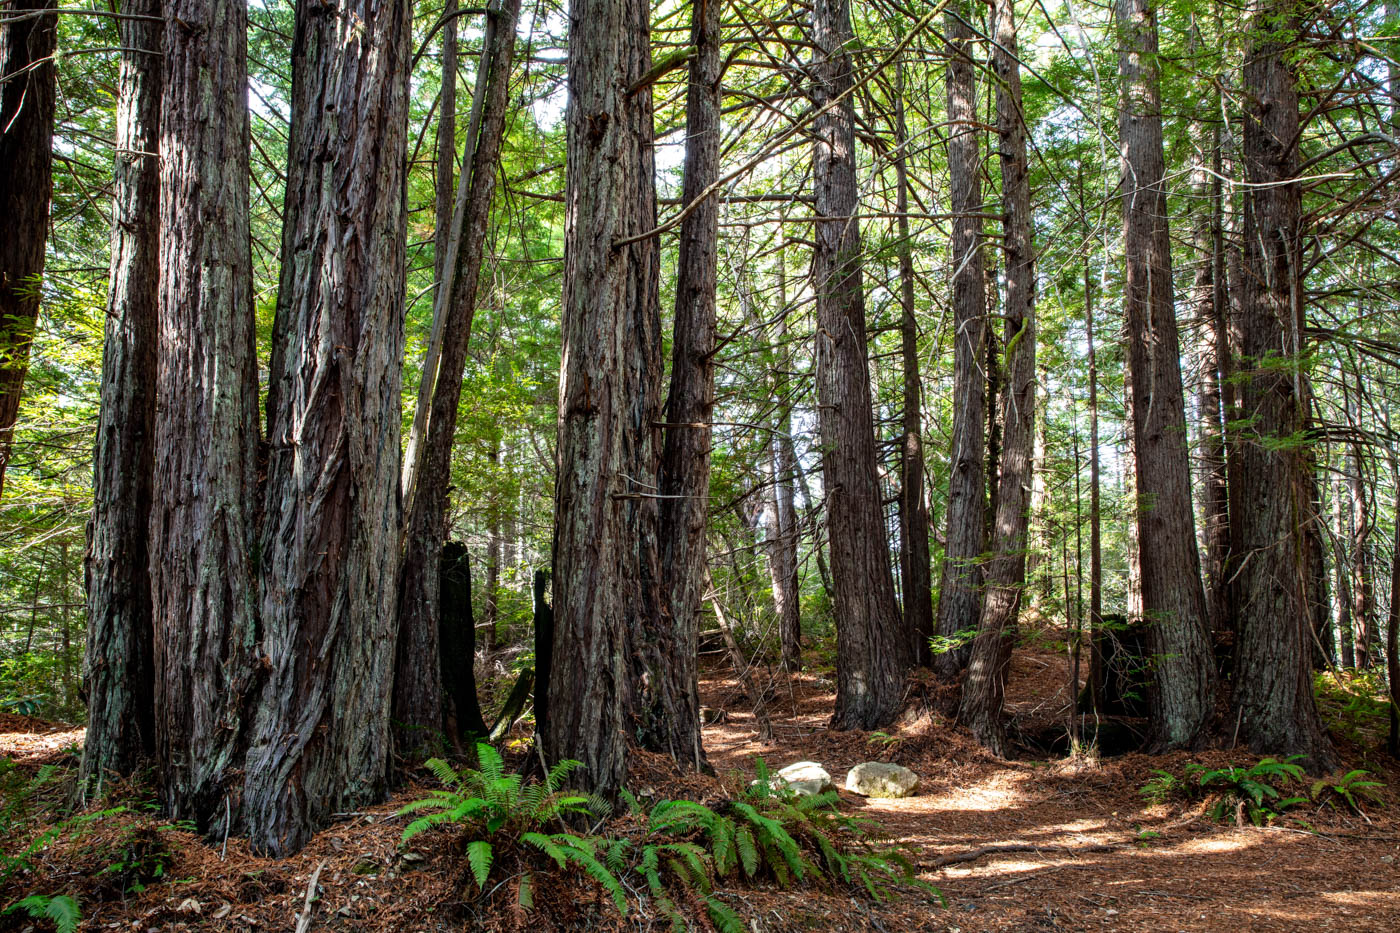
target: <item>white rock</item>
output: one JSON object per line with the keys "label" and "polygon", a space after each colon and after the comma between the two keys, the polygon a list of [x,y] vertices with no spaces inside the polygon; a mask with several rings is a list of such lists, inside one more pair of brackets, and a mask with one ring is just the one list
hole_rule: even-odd
{"label": "white rock", "polygon": [[[812,796],[836,789],[831,776],[819,763],[808,761],[801,761],[789,765],[776,772],[770,780],[773,785],[784,785],[794,793],[800,796]],[[760,783],[754,780],[753,785]]]}
{"label": "white rock", "polygon": [[868,797],[883,798],[900,798],[912,795],[917,788],[919,780],[917,775],[909,769],[896,764],[883,762],[867,762],[856,765],[848,772],[845,782],[846,790]]}

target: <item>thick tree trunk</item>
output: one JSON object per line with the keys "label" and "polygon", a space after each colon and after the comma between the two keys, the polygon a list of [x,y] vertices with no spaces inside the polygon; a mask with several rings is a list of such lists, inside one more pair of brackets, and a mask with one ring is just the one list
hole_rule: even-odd
{"label": "thick tree trunk", "polygon": [[332,9],[304,0],[297,5],[293,60],[293,92],[280,285],[273,330],[268,399],[269,453],[261,546],[262,651],[267,671],[253,726],[246,768],[245,820],[254,849],[280,855],[295,851],[338,810],[354,809],[383,796],[389,759],[389,715],[393,681],[400,522],[399,474],[405,256],[404,184],[411,19],[408,0],[382,5],[356,0]]}
{"label": "thick tree trunk", "polygon": [[897,183],[896,200],[901,318],[901,346],[903,393],[903,437],[900,466],[901,593],[905,633],[910,642],[910,662],[926,668],[932,663],[931,640],[935,634],[929,539],[929,516],[925,486],[921,396],[912,237],[909,220],[907,155],[908,133],[904,112],[903,65],[896,65],[895,125],[897,146],[895,160]]}
{"label": "thick tree trunk", "polygon": [[57,15],[51,12],[26,19],[13,11],[55,10],[57,0],[3,0],[0,4],[0,20],[15,20],[0,23],[0,216],[4,217],[6,233],[0,240],[0,497],[3,497],[5,473],[11,457],[14,433],[40,301],[40,281],[44,271],[52,182],[52,141],[56,99],[56,70],[53,58],[57,36]]}
{"label": "thick tree trunk", "polygon": [[154,641],[156,733],[162,800],[172,817],[195,820],[205,830],[232,813],[242,761],[244,703],[250,692],[257,633],[256,532],[256,444],[259,437],[254,309],[251,283],[246,42],[247,12],[243,0],[167,0],[165,5],[164,76],[160,122],[160,280],[154,458],[150,531],[150,564]]}
{"label": "thick tree trunk", "polygon": [[509,102],[508,88],[515,47],[515,30],[520,0],[505,0],[488,20],[483,51],[449,232],[445,240],[439,295],[434,307],[435,350],[425,363],[418,410],[408,447],[410,460],[405,469],[403,565],[399,576],[397,655],[393,707],[398,753],[411,757],[426,752],[442,725],[442,686],[435,675],[440,647],[437,642],[441,549],[446,538],[452,451],[464,369],[475,309],[498,160]]}
{"label": "thick tree trunk", "polygon": [[83,783],[99,785],[108,774],[128,775],[155,753],[153,644],[149,539],[152,487],[160,265],[159,141],[162,70],[161,0],[123,0],[119,12],[134,17],[117,23],[123,47],[118,93],[109,294],[104,336],[100,410],[95,449],[93,485],[94,506],[85,565],[88,622],[84,685],[88,714],[82,770]]}
{"label": "thick tree trunk", "polygon": [[[837,642],[837,695],[832,727],[873,729],[889,722],[901,707],[909,641],[903,632],[895,597],[878,478],[867,349],[858,210],[853,106],[849,95],[814,121],[813,177],[817,220],[812,272],[816,300],[817,334],[816,367],[824,485],[827,494]],[[849,0],[816,0],[812,16],[812,98],[814,107],[823,107],[852,87],[850,45],[853,41]]]}
{"label": "thick tree trunk", "polygon": [[1151,726],[1150,746],[1160,749],[1194,747],[1201,743],[1214,710],[1215,685],[1208,619],[1194,525],[1190,466],[1174,296],[1163,140],[1155,0],[1118,0],[1116,14],[1120,41],[1122,184],[1126,278],[1124,295],[1127,342],[1127,377],[1132,383],[1130,416],[1135,445],[1137,524],[1144,608],[1153,659],[1154,687],[1149,694]]}
{"label": "thick tree trunk", "polygon": [[583,762],[582,780],[597,791],[615,792],[624,782],[629,738],[670,754],[679,764],[702,761],[697,710],[680,655],[690,647],[678,643],[661,577],[657,488],[662,412],[658,242],[646,234],[656,226],[652,96],[646,87],[629,92],[650,70],[649,4],[636,0],[579,0],[571,8],[567,126],[566,232],[554,552],[556,622],[545,748],[550,760],[570,758]]}
{"label": "thick tree trunk", "polygon": [[1006,383],[1003,398],[1003,434],[996,510],[980,625],[964,681],[960,717],[982,744],[1001,757],[1009,754],[1010,746],[1002,719],[1005,685],[1012,647],[1010,635],[1015,625],[1025,581],[1025,564],[1036,397],[1035,255],[1032,235],[1029,180],[1013,0],[993,0],[996,25],[992,63],[997,79],[997,118],[1002,176],[1006,267],[1005,332]]}
{"label": "thick tree trunk", "polygon": [[1239,561],[1234,569],[1238,631],[1234,702],[1240,737],[1259,753],[1304,755],[1310,768],[1325,769],[1336,759],[1319,719],[1312,690],[1309,638],[1308,573],[1304,526],[1310,513],[1306,452],[1298,446],[1306,421],[1304,375],[1293,368],[1302,362],[1301,190],[1298,177],[1299,100],[1288,56],[1299,26],[1293,4],[1268,1],[1253,13],[1243,75],[1246,97],[1243,153],[1247,180],[1241,309],[1243,390],[1242,407],[1252,420],[1241,432],[1239,451],[1241,486],[1238,497]]}
{"label": "thick tree trunk", "polygon": [[[971,4],[963,3],[947,17],[949,60],[946,77],[949,130],[948,155],[953,219],[951,247],[954,342],[953,430],[948,489],[946,540],[938,607],[937,634],[941,639],[967,638],[976,631],[981,609],[982,558],[986,543],[986,507],[985,445],[987,381],[983,370],[986,353],[986,302],[982,240],[981,153],[974,66],[970,56],[973,30],[966,16]],[[947,680],[955,676],[966,666],[972,649],[969,641],[933,657],[934,670]]]}
{"label": "thick tree trunk", "polygon": [[489,733],[480,707],[475,678],[475,623],[472,604],[472,586],[469,555],[466,546],[457,541],[443,544],[440,553],[439,613],[439,668],[444,698],[444,728],[453,743],[469,742],[483,738]]}
{"label": "thick tree trunk", "polygon": [[[1389,712],[1389,727],[1387,750],[1392,757],[1400,757],[1400,515],[1396,516],[1392,548],[1389,614],[1386,641],[1387,679],[1390,703]],[[1392,472],[1400,489],[1400,471],[1392,462]]]}
{"label": "thick tree trunk", "polygon": [[441,73],[435,146],[436,152],[434,190],[434,279],[438,286],[435,292],[434,307],[440,299],[452,233],[458,163],[456,143],[456,112],[458,49],[458,0],[445,0],[442,12],[445,21],[442,32]]}
{"label": "thick tree trunk", "polygon": [[[710,476],[711,423],[715,402],[714,367],[716,312],[718,201],[711,196],[694,208],[681,225],[678,260],[671,379],[665,410],[666,425],[660,465],[660,551],[663,594],[669,606],[674,670],[669,673],[678,687],[676,695],[681,702],[674,714],[699,721],[697,660],[699,620],[707,570],[705,542]],[[720,156],[721,0],[693,0],[690,42],[695,51],[689,63],[683,202],[688,206],[718,178]],[[668,725],[666,745],[684,768],[701,768],[706,763],[698,739],[683,745],[690,728]]]}

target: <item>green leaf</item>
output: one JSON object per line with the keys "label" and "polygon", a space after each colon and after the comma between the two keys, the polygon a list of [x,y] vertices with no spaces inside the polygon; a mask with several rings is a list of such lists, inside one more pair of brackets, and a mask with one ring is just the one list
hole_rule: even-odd
{"label": "green leaf", "polygon": [[477,840],[468,844],[467,851],[468,861],[479,889],[483,889],[489,874],[493,859],[492,845],[484,840]]}

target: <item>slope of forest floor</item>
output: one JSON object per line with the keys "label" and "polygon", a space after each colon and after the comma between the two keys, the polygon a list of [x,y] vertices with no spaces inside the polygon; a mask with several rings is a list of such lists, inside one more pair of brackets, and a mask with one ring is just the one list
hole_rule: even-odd
{"label": "slope of forest floor", "polygon": [[[949,722],[935,687],[917,682],[907,719],[887,733],[831,733],[824,727],[834,699],[829,673],[756,678],[767,685],[773,741],[763,743],[750,704],[731,670],[712,665],[702,680],[702,702],[722,714],[704,733],[716,778],[671,778],[651,760],[638,760],[633,778],[660,796],[706,798],[733,792],[750,778],[758,754],[775,768],[800,760],[820,761],[840,785],[849,766],[868,760],[896,761],[920,774],[918,793],[902,800],[869,800],[841,791],[842,807],[875,820],[914,851],[922,876],[945,892],[947,907],[933,907],[913,896],[877,904],[843,891],[783,890],[765,886],[731,888],[721,895],[755,931],[1200,930],[1400,930],[1400,767],[1376,748],[1376,735],[1350,729],[1357,742],[1334,733],[1348,768],[1366,768],[1386,783],[1382,802],[1360,814],[1310,806],[1296,808],[1269,827],[1235,826],[1211,821],[1207,802],[1151,804],[1138,791],[1158,768],[1181,774],[1186,764],[1254,763],[1247,750],[1094,758],[1043,755],[1010,762],[993,759]],[[417,837],[406,853],[397,846],[405,820],[393,814],[404,802],[423,796],[425,784],[407,788],[385,805],[346,815],[293,859],[257,858],[239,839],[208,841],[133,808],[65,832],[33,857],[34,869],[0,881],[4,904],[28,893],[78,892],[86,930],[318,930],[668,929],[665,920],[636,911],[621,919],[576,878],[537,893],[538,912],[464,906],[467,875],[448,832]],[[1023,733],[1051,734],[1067,713],[1067,662],[1060,654],[1029,649],[1015,657],[1007,698]],[[73,765],[82,730],[5,714],[0,717],[0,753],[18,763],[7,779],[7,794],[43,764]],[[4,842],[8,854],[46,828],[32,825]],[[26,930],[32,921],[0,916],[0,929]],[[59,782],[37,793],[56,806],[63,791]]]}

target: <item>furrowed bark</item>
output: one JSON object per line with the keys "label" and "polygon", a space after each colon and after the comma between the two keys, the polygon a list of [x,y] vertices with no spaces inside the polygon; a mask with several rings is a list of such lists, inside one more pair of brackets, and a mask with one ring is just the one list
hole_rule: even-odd
{"label": "furrowed bark", "polygon": [[[707,764],[697,736],[692,736],[688,723],[699,720],[697,657],[700,612],[707,571],[705,539],[710,479],[711,422],[715,403],[714,368],[716,309],[718,201],[711,196],[684,219],[680,233],[670,389],[665,408],[666,426],[660,464],[660,546],[662,585],[669,606],[674,670],[668,675],[676,681],[677,715],[686,717],[685,724],[667,723],[665,746],[677,750],[682,767],[698,769]],[[686,112],[686,140],[682,201],[688,205],[719,178],[721,132],[720,105],[721,52],[720,45],[721,0],[693,0]]]}
{"label": "furrowed bark", "polygon": [[946,17],[950,58],[946,73],[948,118],[950,122],[948,153],[953,219],[951,249],[954,340],[953,434],[951,443],[945,550],[938,608],[937,635],[944,639],[962,639],[964,644],[933,656],[934,669],[942,678],[951,679],[965,668],[971,653],[970,635],[977,629],[981,611],[982,560],[986,544],[987,518],[986,435],[987,381],[983,369],[986,352],[985,266],[982,250],[982,218],[981,160],[975,74],[970,51],[974,33],[966,17],[969,5],[964,3]]}
{"label": "furrowed bark", "polygon": [[[88,715],[81,774],[84,785],[100,788],[107,774],[129,775],[155,754],[154,678],[149,533],[152,498],[160,265],[159,145],[163,27],[160,21],[132,18],[118,21],[123,50],[118,91],[109,291],[104,336],[100,409],[94,457],[93,508],[85,565],[87,625],[84,689]],[[122,0],[120,12],[136,17],[160,17],[161,0]]]}
{"label": "furrowed bark", "polygon": [[1250,414],[1250,423],[1239,432],[1240,483],[1237,517],[1240,541],[1235,569],[1238,636],[1233,700],[1241,739],[1260,754],[1302,754],[1309,769],[1327,769],[1336,757],[1319,720],[1312,689],[1309,638],[1308,572],[1304,526],[1309,519],[1308,453],[1303,447],[1306,390],[1302,362],[1301,190],[1298,175],[1299,99],[1288,57],[1300,24],[1293,4],[1268,0],[1253,11],[1243,73],[1246,95],[1243,152],[1246,179],[1241,316],[1242,409]]}
{"label": "furrowed bark", "polygon": [[613,795],[624,783],[629,739],[663,750],[677,761],[699,760],[699,722],[688,717],[685,686],[673,679],[674,637],[659,566],[657,481],[662,410],[658,242],[653,236],[613,245],[656,228],[651,93],[627,91],[650,70],[649,5],[641,0],[579,0],[571,7],[567,123],[566,233],[554,547],[555,631],[545,750],[549,760],[576,759],[583,763],[582,780],[593,789]]}
{"label": "furrowed bark", "polygon": [[1002,719],[1006,678],[1011,654],[1011,640],[1025,584],[1026,549],[1035,417],[1035,256],[1031,224],[1030,195],[1013,0],[994,0],[995,39],[992,63],[997,79],[997,119],[1003,187],[1004,249],[1006,257],[1005,338],[1006,380],[1002,401],[1002,439],[995,516],[980,625],[964,682],[959,718],[985,747],[1005,758],[1011,748]]}
{"label": "furrowed bark", "polygon": [[261,544],[261,647],[267,671],[252,726],[244,789],[246,827],[254,850],[280,856],[297,850],[338,811],[358,808],[383,797],[389,760],[389,718],[393,671],[400,522],[400,404],[405,272],[405,216],[403,210],[411,18],[408,0],[377,3],[354,0],[334,8],[305,0],[297,4],[293,59],[292,117],[279,290],[273,329],[268,397],[269,453]]}
{"label": "furrowed bark", "polygon": [[[878,478],[867,346],[859,228],[853,105],[848,97],[814,121],[813,177],[816,223],[812,270],[817,316],[816,367],[824,484],[827,494],[837,642],[837,697],[831,727],[872,729],[888,723],[900,709],[909,651],[896,604]],[[853,40],[849,0],[817,0],[813,8],[811,37],[814,47],[812,106],[822,107],[852,86],[850,44]]]}
{"label": "furrowed bark", "polygon": [[[4,217],[7,232],[0,239],[0,498],[4,491],[5,474],[12,453],[13,439],[40,302],[40,282],[44,269],[52,186],[52,141],[56,99],[56,70],[53,59],[57,36],[57,14],[51,13],[0,24],[0,217]],[[57,0],[5,0],[0,5],[0,19],[9,19],[15,9],[54,10]]]}
{"label": "furrowed bark", "polygon": [[1194,747],[1201,743],[1214,710],[1215,685],[1208,622],[1194,523],[1188,441],[1180,363],[1180,345],[1175,313],[1162,125],[1156,12],[1153,0],[1118,0],[1116,9],[1121,83],[1120,120],[1124,249],[1127,266],[1124,295],[1127,342],[1127,377],[1132,383],[1130,415],[1135,451],[1137,527],[1144,615],[1148,625],[1154,677],[1149,702],[1152,733],[1147,744],[1158,749]]}
{"label": "furrowed bark", "polygon": [[438,669],[439,564],[446,531],[452,452],[464,370],[476,305],[499,156],[509,104],[509,85],[520,0],[504,0],[488,20],[475,113],[469,129],[478,129],[465,143],[452,230],[445,249],[442,289],[434,308],[434,332],[441,336],[436,357],[427,359],[420,391],[432,393],[422,421],[415,422],[406,473],[404,552],[399,582],[397,655],[393,705],[398,751],[409,758],[427,753],[442,727],[442,684],[432,672]]}
{"label": "furrowed bark", "polygon": [[247,13],[244,0],[167,0],[165,5],[164,74],[160,120],[160,281],[150,551],[157,752],[162,801],[171,817],[194,820],[204,830],[227,829],[226,814],[237,820],[237,772],[243,765],[243,706],[251,687],[257,635],[256,532],[256,445],[259,435],[254,306],[251,283],[246,39]]}

